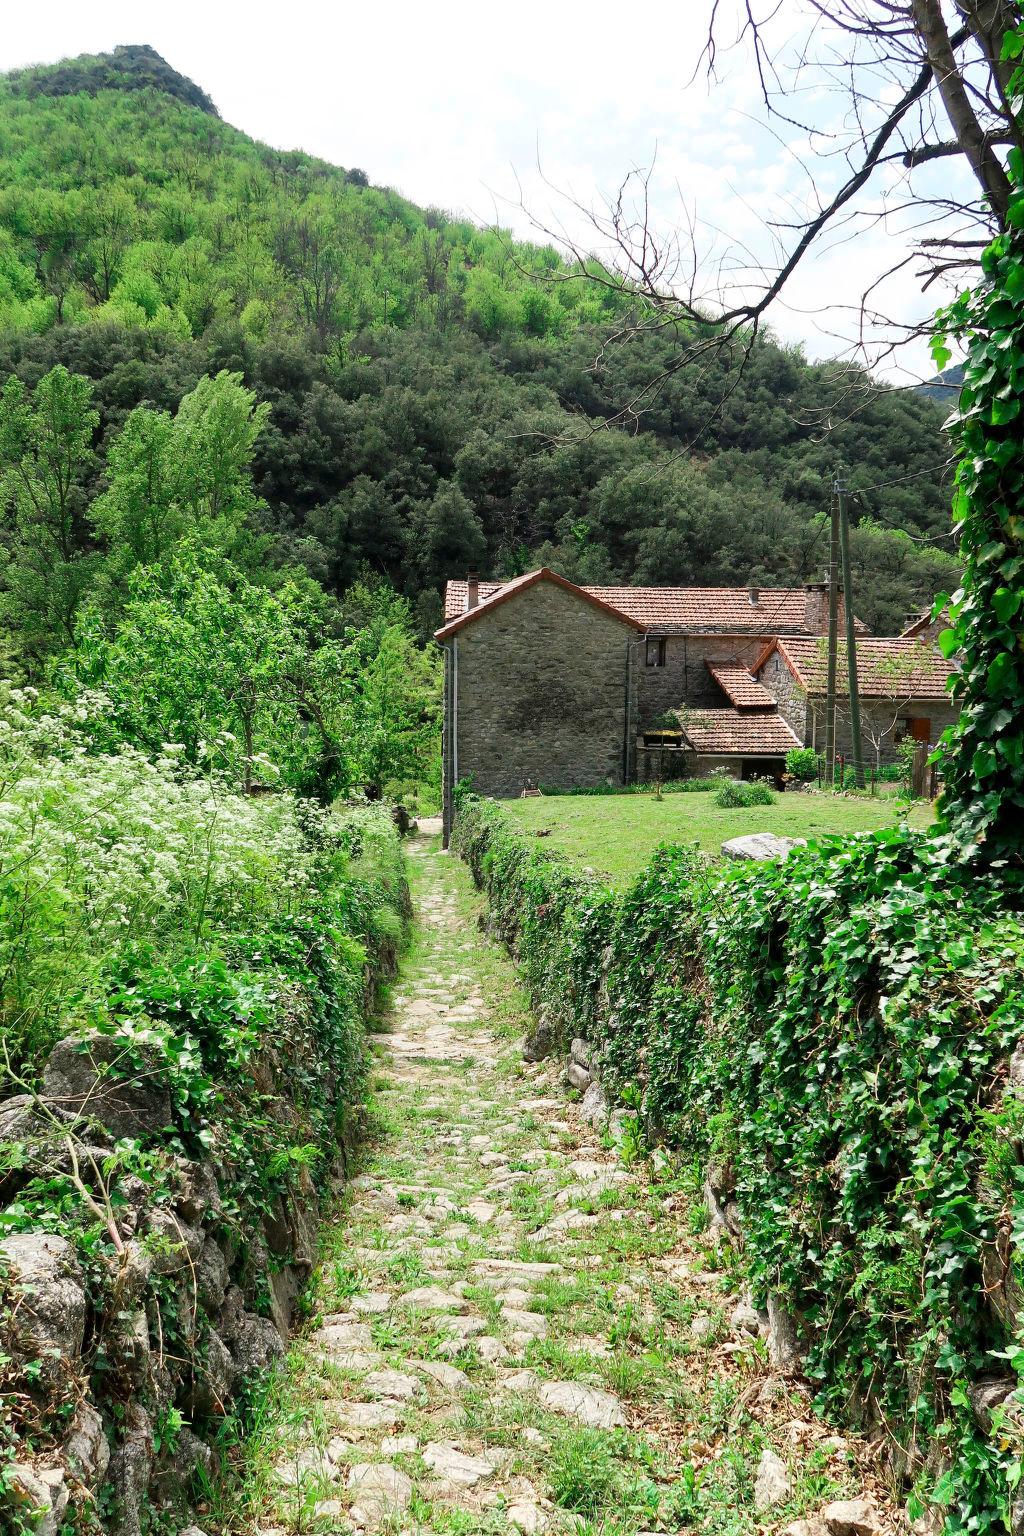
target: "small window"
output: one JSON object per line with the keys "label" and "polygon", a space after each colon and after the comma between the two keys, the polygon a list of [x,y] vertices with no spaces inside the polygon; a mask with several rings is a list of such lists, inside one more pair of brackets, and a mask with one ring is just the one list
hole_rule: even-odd
{"label": "small window", "polygon": [[647,668],[664,667],[666,663],[666,642],[665,637],[659,638],[648,638],[646,642],[646,664]]}

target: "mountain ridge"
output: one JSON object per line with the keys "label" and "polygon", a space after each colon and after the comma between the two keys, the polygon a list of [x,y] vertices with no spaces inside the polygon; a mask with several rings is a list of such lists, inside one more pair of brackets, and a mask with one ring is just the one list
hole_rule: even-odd
{"label": "mountain ridge", "polygon": [[[0,80],[0,375],[16,372],[30,384],[56,362],[92,379],[100,415],[95,493],[102,488],[105,445],[132,407],[145,400],[171,412],[204,372],[237,371],[272,411],[255,458],[263,527],[281,564],[298,564],[340,593],[362,568],[397,585],[417,606],[424,634],[435,622],[444,578],[477,567],[499,577],[544,562],[587,584],[791,585],[822,572],[821,524],[837,462],[853,466],[854,546],[866,618],[874,629],[892,629],[956,575],[935,544],[949,529],[940,410],[932,402],[878,385],[863,371],[815,364],[766,335],[680,367],[687,341],[644,332],[641,315],[601,284],[557,281],[567,270],[558,253],[414,204],[356,170],[263,145],[208,111],[146,79],[160,58],[141,44],[123,82],[103,83],[125,55],[90,56]],[[635,432],[608,425],[626,401],[646,397]]]}

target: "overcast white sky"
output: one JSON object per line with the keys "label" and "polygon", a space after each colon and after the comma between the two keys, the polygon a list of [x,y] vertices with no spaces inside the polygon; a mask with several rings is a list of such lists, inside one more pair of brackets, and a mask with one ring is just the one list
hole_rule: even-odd
{"label": "overcast white sky", "polygon": [[[340,164],[363,167],[373,182],[393,186],[414,200],[529,233],[528,221],[510,203],[521,180],[527,205],[544,218],[571,218],[536,175],[538,149],[548,181],[590,205],[613,191],[625,172],[656,154],[655,221],[666,233],[683,224],[679,191],[708,243],[748,242],[761,255],[770,249],[763,221],[788,201],[804,208],[807,182],[789,152],[749,115],[758,107],[751,62],[738,53],[725,62],[725,80],[711,87],[696,69],[711,0],[652,0],[635,10],[614,0],[517,0],[514,6],[452,0],[386,0],[358,5],[311,0],[176,0],[172,6],[117,0],[51,0],[46,6],[7,8],[0,37],[0,69],[133,43],[149,43],[212,96],[226,120],[278,148],[300,148]],[[886,267],[903,249],[898,236],[877,228],[822,254],[806,268],[771,322],[782,337],[804,342],[809,356],[835,355],[844,348],[829,332],[851,330],[848,318],[821,310],[859,299],[864,272],[877,261]],[[925,309],[909,272],[890,289],[889,307],[909,321]],[[924,375],[931,371],[922,348],[913,359]]]}

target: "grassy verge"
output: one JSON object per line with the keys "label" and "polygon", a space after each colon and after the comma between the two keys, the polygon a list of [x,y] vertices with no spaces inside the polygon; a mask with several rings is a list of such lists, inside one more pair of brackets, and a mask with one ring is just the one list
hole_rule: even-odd
{"label": "grassy verge", "polygon": [[709,794],[679,794],[656,800],[653,796],[551,797],[507,802],[507,809],[528,832],[544,836],[549,847],[622,888],[637,875],[660,844],[696,845],[701,853],[718,856],[723,841],[752,832],[771,832],[785,836],[814,840],[827,835],[869,831],[894,826],[906,815],[911,826],[924,827],[930,818],[930,807],[914,805],[908,814],[893,800],[807,794],[780,795],[773,806],[717,808]]}

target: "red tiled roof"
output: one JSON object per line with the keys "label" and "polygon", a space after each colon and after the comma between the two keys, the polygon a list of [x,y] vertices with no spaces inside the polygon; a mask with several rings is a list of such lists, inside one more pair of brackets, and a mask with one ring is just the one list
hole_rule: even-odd
{"label": "red tiled roof", "polygon": [[706,665],[711,675],[734,705],[744,709],[774,709],[777,701],[766,688],[752,676],[751,672],[741,662],[715,663],[708,661]]}
{"label": "red tiled roof", "polygon": [[[576,588],[644,627],[656,630],[729,633],[763,635],[808,633],[806,588],[759,589],[758,601],[752,603],[749,588],[701,588],[617,586]],[[444,617],[445,625],[466,614],[467,581],[454,579],[446,584]],[[480,581],[479,600],[481,605],[506,588],[514,590],[527,579],[520,576],[507,583]],[[857,620],[858,631],[866,631],[861,620]]]}
{"label": "red tiled roof", "polygon": [[619,622],[641,631],[643,626],[628,615],[607,603],[595,594],[595,589],[580,587],[547,568],[541,568],[503,583],[480,583],[480,601],[471,609],[465,609],[446,621],[435,633],[434,639],[445,639],[485,613],[492,611],[520,591],[530,587],[543,580],[563,588]]}
{"label": "red tiled roof", "polygon": [[[445,624],[466,612],[467,592],[467,582],[463,580],[449,580],[446,584],[445,594],[444,617]],[[479,601],[482,602],[494,595],[503,586],[511,583],[480,581],[479,586]]]}
{"label": "red tiled roof", "polygon": [[739,710],[732,708],[692,710],[684,708],[676,712],[685,735],[696,752],[704,754],[731,754],[784,756],[786,752],[801,745],[799,738],[778,712]]}
{"label": "red tiled roof", "polygon": [[[861,696],[894,699],[948,699],[947,681],[955,669],[953,663],[942,656],[932,641],[904,637],[859,639],[857,644],[858,690]],[[827,651],[824,639],[786,637],[769,646],[754,666],[757,673],[776,648],[786,661],[797,682],[811,694],[824,694],[826,687]],[[846,648],[845,641],[839,643],[837,655],[837,686],[842,693],[847,693]]]}

